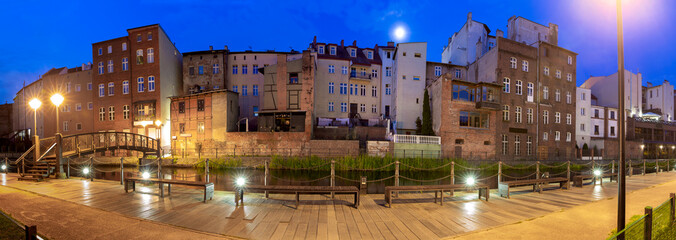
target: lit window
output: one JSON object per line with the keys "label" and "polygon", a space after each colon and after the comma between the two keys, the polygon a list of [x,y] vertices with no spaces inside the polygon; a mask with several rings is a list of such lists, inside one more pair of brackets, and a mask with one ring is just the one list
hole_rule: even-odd
{"label": "lit window", "polygon": [[522,95],[522,82],[521,80],[517,80],[515,86],[516,87],[515,92],[518,95]]}
{"label": "lit window", "polygon": [[533,124],[533,110],[532,108],[528,108],[527,111],[527,123],[529,124]]}
{"label": "lit window", "polygon": [[137,65],[142,64],[143,64],[143,51],[142,49],[138,49],[136,53],[137,59]]}
{"label": "lit window", "polygon": [[130,116],[129,117],[130,113],[130,109],[129,105],[124,105],[123,108],[123,119],[128,120]]}
{"label": "lit window", "polygon": [[204,122],[198,122],[197,125],[197,132],[200,133],[204,133],[205,127]]}
{"label": "lit window", "polygon": [[566,124],[568,125],[572,125],[572,114],[567,114],[566,117]]}
{"label": "lit window", "polygon": [[253,105],[252,110],[254,114],[254,116],[258,116],[259,107],[258,106],[254,106]]}
{"label": "lit window", "polygon": [[516,135],[518,136],[515,136],[515,150],[514,155],[520,155],[520,136]]}
{"label": "lit window", "polygon": [[534,90],[534,84],[530,82],[527,85],[527,101],[532,102],[533,102]]}
{"label": "lit window", "polygon": [[556,102],[560,102],[560,90],[558,89],[556,89],[555,94],[555,100]]}
{"label": "lit window", "polygon": [[109,117],[109,121],[113,121],[115,120],[115,116],[114,113],[115,109],[114,106],[109,106],[109,111],[108,113]]}
{"label": "lit window", "polygon": [[561,117],[560,112],[555,112],[555,123],[560,123]]}
{"label": "lit window", "polygon": [[543,88],[543,98],[544,100],[548,100],[549,93],[548,88],[549,87],[545,86]]}
{"label": "lit window", "polygon": [[148,48],[147,51],[147,55],[148,63],[153,63],[154,61],[154,49],[152,48]]}
{"label": "lit window", "polygon": [[549,114],[547,113],[550,113],[546,110],[544,110],[543,113],[543,124],[548,124],[549,122]]}
{"label": "lit window", "polygon": [[108,63],[108,73],[112,73],[113,71],[113,66],[114,68],[113,61],[114,60],[109,60]]}
{"label": "lit window", "polygon": [[571,132],[567,132],[566,135],[566,142],[571,142],[572,137],[572,133]]}
{"label": "lit window", "polygon": [[507,135],[502,135],[502,153],[503,155],[507,155],[508,153],[508,139]]}
{"label": "lit window", "polygon": [[543,141],[547,141],[548,139],[548,132],[543,132]]}
{"label": "lit window", "polygon": [[522,113],[522,108],[517,106],[516,108],[515,106],[515,122],[517,123],[521,123],[522,121],[521,115]]}
{"label": "lit window", "polygon": [[509,106],[507,105],[503,105],[503,121],[509,121]]}
{"label": "lit window", "polygon": [[559,131],[555,131],[555,141],[560,141],[560,132]]}

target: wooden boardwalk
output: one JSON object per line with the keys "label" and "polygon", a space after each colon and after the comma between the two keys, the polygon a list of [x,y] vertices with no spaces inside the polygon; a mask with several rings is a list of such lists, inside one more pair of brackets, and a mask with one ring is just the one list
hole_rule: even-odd
{"label": "wooden boardwalk", "polygon": [[[432,193],[418,194],[401,194],[393,208],[384,207],[383,194],[362,195],[359,209],[352,208],[352,196],[337,195],[335,201],[324,195],[303,195],[298,209],[294,208],[295,200],[293,195],[270,195],[270,199],[263,198],[263,194],[246,194],[244,207],[235,207],[233,192],[216,191],[214,199],[204,204],[201,190],[175,186],[171,195],[161,199],[155,186],[137,185],[137,193],[125,193],[122,185],[118,182],[98,180],[91,182],[79,179],[61,180],[52,179],[41,183],[16,181],[16,174],[11,174],[0,184],[10,187],[36,193],[103,210],[122,214],[129,217],[141,218],[196,230],[250,239],[436,239],[450,237],[469,232],[522,221],[590,202],[616,196],[617,186],[615,182],[596,187],[589,185],[569,190],[551,190],[558,186],[553,185],[541,194],[529,192],[531,187],[514,188],[511,199],[499,198],[495,189],[491,192],[492,196],[488,202],[477,200],[476,192],[458,193],[453,197],[447,197],[444,206],[433,203]],[[627,192],[674,180],[676,172],[665,172],[658,175],[634,176],[627,179]]]}

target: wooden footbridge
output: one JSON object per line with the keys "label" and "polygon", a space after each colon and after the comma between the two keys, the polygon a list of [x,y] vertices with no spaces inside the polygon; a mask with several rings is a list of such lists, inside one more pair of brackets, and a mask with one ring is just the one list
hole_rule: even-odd
{"label": "wooden footbridge", "polygon": [[63,167],[66,158],[72,158],[99,152],[118,150],[125,150],[142,152],[144,156],[152,155],[160,157],[160,145],[158,140],[150,137],[138,134],[123,132],[96,132],[94,133],[86,133],[63,136],[59,133],[56,136],[37,140],[33,146],[12,163],[17,166],[17,172],[21,175],[20,179],[25,180],[34,180],[39,181],[52,175],[56,176],[63,171]]}

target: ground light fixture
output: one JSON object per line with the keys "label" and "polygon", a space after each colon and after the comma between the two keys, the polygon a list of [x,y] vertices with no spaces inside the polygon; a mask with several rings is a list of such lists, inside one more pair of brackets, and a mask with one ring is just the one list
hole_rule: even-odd
{"label": "ground light fixture", "polygon": [[89,168],[88,168],[84,168],[82,172],[84,172],[82,173],[86,175],[89,174],[90,170]]}
{"label": "ground light fixture", "polygon": [[146,171],[147,172],[143,172],[142,174],[142,178],[146,179],[150,178],[150,173]]}
{"label": "ground light fixture", "polygon": [[593,171],[593,174],[598,177],[599,176],[601,175],[601,171],[597,169]]}
{"label": "ground light fixture", "polygon": [[7,168],[7,167],[4,163],[1,167],[0,165],[1,170],[6,170]]}
{"label": "ground light fixture", "polygon": [[246,179],[243,177],[238,177],[235,182],[236,186],[242,188],[240,187],[244,187],[246,184]]}
{"label": "ground light fixture", "polygon": [[468,177],[465,182],[467,184],[465,185],[473,186],[475,184],[476,180],[474,177]]}

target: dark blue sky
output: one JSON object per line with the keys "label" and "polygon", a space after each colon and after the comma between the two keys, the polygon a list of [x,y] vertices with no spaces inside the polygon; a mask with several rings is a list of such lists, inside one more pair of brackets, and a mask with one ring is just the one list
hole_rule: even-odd
{"label": "dark blue sky", "polygon": [[[50,1],[4,1],[0,14],[3,36],[0,40],[0,84],[5,85],[0,90],[1,102],[12,100],[24,81],[28,84],[53,67],[74,67],[91,60],[91,43],[122,36],[126,33],[126,29],[160,22],[181,52],[204,50],[210,45],[221,50],[225,44],[233,51],[274,49],[278,51],[305,50],[315,34],[321,42],[339,42],[343,38],[347,44],[356,39],[359,46],[383,45],[392,39],[390,34],[394,25],[404,23],[410,30],[409,41],[428,41],[428,61],[440,61],[442,48],[450,36],[464,24],[468,12],[473,12],[473,19],[488,24],[493,34],[497,28],[505,30],[508,18],[517,15],[545,25],[551,22],[559,25],[559,45],[578,53],[577,78],[578,85],[589,77],[612,74],[617,68],[616,21],[615,0],[576,0],[558,1],[550,0],[514,1],[425,1],[254,1],[238,0],[232,1],[147,0],[134,2],[118,1],[90,1],[72,2]],[[672,42],[676,37],[676,1],[662,0],[624,0],[625,59],[628,70],[643,72],[644,80],[658,83],[665,79],[676,82],[676,48]]]}

